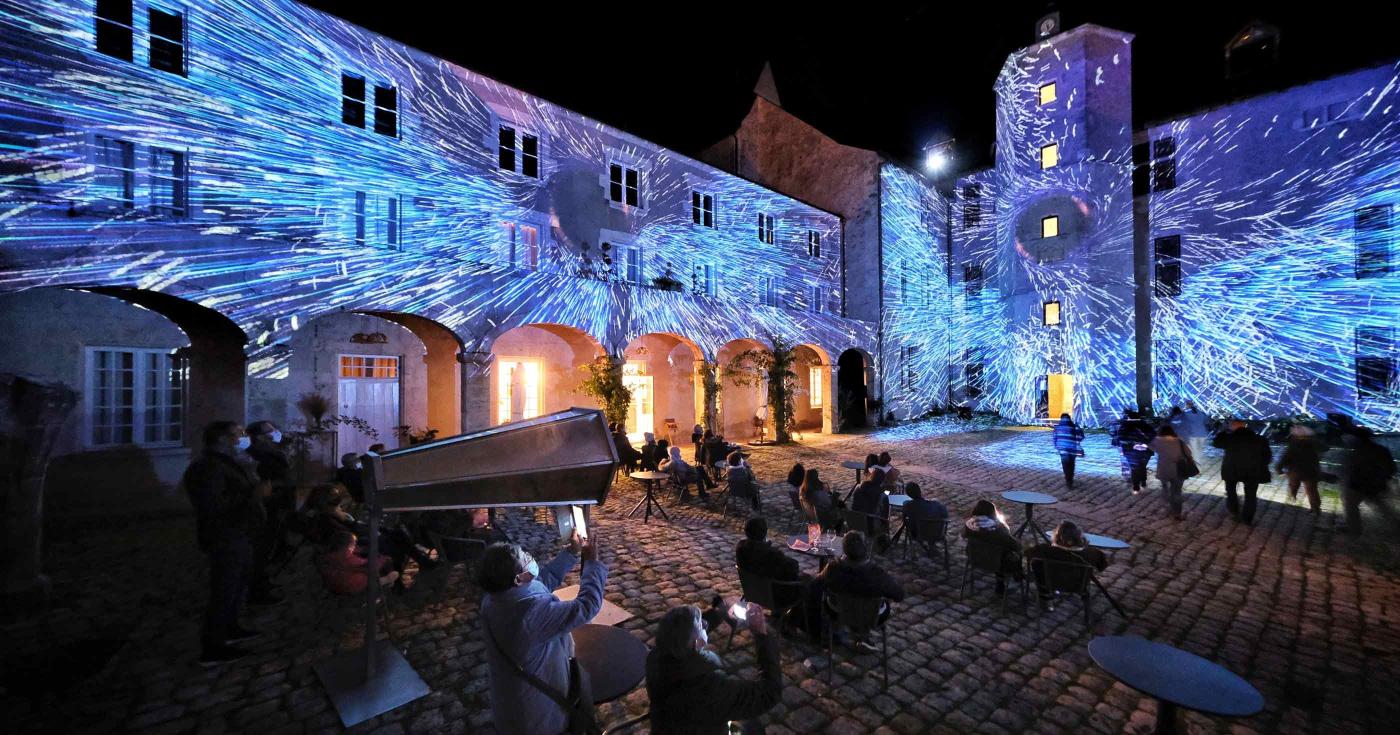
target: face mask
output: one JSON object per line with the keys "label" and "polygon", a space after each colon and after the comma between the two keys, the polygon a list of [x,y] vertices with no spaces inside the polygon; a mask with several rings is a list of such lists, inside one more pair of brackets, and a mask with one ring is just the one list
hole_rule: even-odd
{"label": "face mask", "polygon": [[354,469],[358,470],[362,469],[362,464],[358,462],[353,465]]}
{"label": "face mask", "polygon": [[539,566],[536,560],[532,559],[527,566],[525,571],[534,579],[539,578]]}
{"label": "face mask", "polygon": [[247,450],[251,445],[251,440],[246,436],[241,436],[237,438],[236,448],[240,451]]}
{"label": "face mask", "polygon": [[280,443],[282,440],[282,434],[279,430],[275,430],[270,433],[270,438],[273,443]]}

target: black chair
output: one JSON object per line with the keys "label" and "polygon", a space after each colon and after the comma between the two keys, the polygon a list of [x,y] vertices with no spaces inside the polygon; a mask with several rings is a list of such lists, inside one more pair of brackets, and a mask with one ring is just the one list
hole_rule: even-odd
{"label": "black chair", "polygon": [[667,483],[669,488],[673,489],[676,493],[676,501],[681,502],[685,499],[686,493],[691,484],[696,485],[697,495],[704,490],[704,485],[699,476],[700,470],[697,468],[692,468],[694,473],[694,479],[686,481],[681,480],[677,472],[671,471],[666,471],[669,476]]}
{"label": "black chair", "polygon": [[[750,572],[746,572],[736,567],[739,577],[744,600],[757,604],[770,613],[780,626],[787,620],[787,616],[803,605],[803,595],[804,583],[799,581],[778,581]],[[779,598],[790,601],[782,605],[777,602]],[[734,630],[731,630],[730,643],[732,644]]]}
{"label": "black chair", "polygon": [[1030,573],[1024,585],[1033,577],[1042,600],[1049,599],[1053,605],[1053,600],[1063,594],[1075,596],[1081,600],[1084,612],[1086,626],[1092,626],[1091,584],[1095,571],[1094,567],[1086,563],[1061,559],[1051,559],[1040,557],[1032,557],[1027,560]]}
{"label": "black chair", "polygon": [[941,546],[943,551],[943,564],[945,568],[945,574],[950,574],[950,560],[947,535],[949,524],[949,518],[940,518],[936,519],[921,519],[917,521],[913,530],[917,530],[917,537],[908,532],[912,529],[905,528],[905,558],[907,559],[909,546],[914,543],[923,546],[928,558],[936,562],[937,558],[937,547]]}
{"label": "black chair", "polygon": [[847,529],[860,531],[872,539],[881,532],[889,533],[889,522],[887,518],[848,509],[844,509],[842,513]]}
{"label": "black chair", "polygon": [[824,595],[823,609],[834,616],[826,625],[828,656],[828,687],[832,686],[835,664],[833,639],[835,627],[838,622],[850,630],[853,640],[862,640],[874,630],[879,629],[881,638],[881,661],[884,676],[882,690],[888,688],[888,653],[885,623],[881,615],[882,607],[888,603],[882,598],[864,598],[837,594],[828,590]]}
{"label": "black chair", "polygon": [[649,711],[638,716],[616,724],[606,727],[603,731],[603,735],[613,735],[630,730],[640,725],[649,719]]}
{"label": "black chair", "polygon": [[[974,572],[984,572],[996,575],[1002,572],[1004,557],[1010,552],[1002,546],[974,538],[968,538],[966,546],[966,564],[960,588],[960,600],[962,600],[974,581]],[[1001,611],[1005,612],[1006,597],[1009,590],[1009,586],[1003,588],[1001,596]],[[1025,603],[1025,588],[1023,584],[1023,608]],[[1018,557],[1014,569],[1020,567],[1020,562]],[[1021,555],[1015,552],[1017,557]]]}
{"label": "black chair", "polygon": [[787,493],[791,501],[793,526],[801,530],[808,522],[820,522],[815,519],[809,518],[800,498],[800,494]]}
{"label": "black chair", "polygon": [[429,531],[428,535],[433,545],[439,552],[441,560],[452,565],[463,565],[470,575],[472,565],[483,557],[487,546],[485,541],[475,539],[444,536],[434,531]]}

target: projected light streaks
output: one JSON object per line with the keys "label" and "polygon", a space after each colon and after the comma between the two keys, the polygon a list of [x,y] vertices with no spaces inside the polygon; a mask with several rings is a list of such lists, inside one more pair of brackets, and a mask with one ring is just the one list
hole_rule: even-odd
{"label": "projected light streaks", "polygon": [[[402,311],[434,320],[455,332],[468,350],[485,350],[497,334],[524,323],[558,323],[578,328],[617,351],[637,335],[661,330],[690,337],[711,357],[730,339],[773,333],[838,354],[850,346],[874,349],[874,326],[840,318],[840,219],[293,2],[229,0],[217,12],[190,14],[188,78],[146,68],[144,21],[137,23],[134,63],[96,53],[91,3],[0,0],[0,230],[6,257],[0,291],[38,287],[118,285],[167,292],[230,316],[249,336],[255,376],[284,374],[290,332],[320,314],[342,310]],[[341,123],[341,73],[398,90],[398,137]],[[188,213],[176,219],[153,213],[151,163],[158,149],[185,154]],[[537,179],[497,166],[501,125],[538,136],[541,156]],[[635,208],[608,202],[608,165],[622,161],[641,173],[641,200]],[[638,249],[642,285],[670,272],[687,294],[628,285],[619,245]],[[100,137],[131,145],[133,169],[126,182],[96,155]],[[511,259],[510,228],[535,227],[539,251],[537,270]],[[703,191],[717,202],[715,228],[692,223],[691,190]],[[718,296],[691,293],[695,269],[707,265],[718,280]],[[783,308],[758,307],[760,277],[775,279]],[[756,224],[759,212],[777,219],[775,243],[759,243]],[[820,258],[806,254],[807,231],[829,244]],[[814,283],[831,298],[817,314],[808,309]]]}
{"label": "projected light streaks", "polygon": [[[1397,65],[1357,72],[1152,128],[1152,140],[1171,138],[1175,145],[1176,187],[1150,195],[1151,238],[1180,235],[1183,276],[1180,296],[1158,294],[1153,301],[1154,376],[1159,406],[1192,397],[1213,413],[1261,416],[1342,412],[1384,429],[1400,429],[1400,387],[1392,383],[1387,395],[1357,396],[1356,335],[1358,327],[1400,328],[1400,259],[1395,258],[1395,220],[1382,236],[1388,244],[1390,273],[1358,279],[1357,209],[1380,206],[1392,212],[1400,199],[1400,129],[1396,121]],[[1398,357],[1393,342],[1387,356]]]}

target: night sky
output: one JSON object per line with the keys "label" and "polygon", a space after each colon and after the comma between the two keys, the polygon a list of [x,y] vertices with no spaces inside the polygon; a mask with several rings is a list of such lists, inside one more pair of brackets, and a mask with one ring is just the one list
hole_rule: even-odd
{"label": "night sky", "polygon": [[[990,166],[994,132],[994,80],[1008,52],[1032,42],[1034,23],[1048,8],[1045,2],[846,2],[847,12],[808,13],[817,3],[576,3],[538,6],[519,3],[472,3],[470,15],[443,16],[439,2],[353,3],[317,0],[306,3],[682,153],[696,152],[733,131],[751,104],[753,86],[765,60],[771,62],[783,106],[843,143],[881,150],[902,161],[916,161],[923,144],[955,136],[958,170]],[[1153,3],[1148,2],[1059,2],[1065,28],[1090,22],[1134,33],[1135,117],[1140,125],[1262,90],[1323,77],[1400,57],[1400,30],[1380,17],[1381,4],[1343,0],[1309,5],[1279,2]],[[1282,30],[1279,67],[1243,86],[1224,81],[1223,45],[1253,18],[1272,23]]]}

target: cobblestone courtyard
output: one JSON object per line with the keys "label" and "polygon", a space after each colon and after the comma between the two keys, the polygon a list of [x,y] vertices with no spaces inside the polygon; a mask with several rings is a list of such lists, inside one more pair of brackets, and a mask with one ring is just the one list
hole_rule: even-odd
{"label": "cobblestone courtyard", "polygon": [[[962,543],[952,543],[952,575],[924,560],[904,562],[894,553],[882,562],[906,587],[908,598],[896,606],[889,627],[890,687],[881,692],[878,658],[838,650],[835,687],[827,687],[824,652],[792,637],[783,640],[784,702],[765,718],[770,733],[945,732],[1146,732],[1151,726],[1156,704],[1113,680],[1092,662],[1085,647],[1093,634],[1130,633],[1169,643],[1220,662],[1258,687],[1267,701],[1262,714],[1236,721],[1185,715],[1193,732],[1391,732],[1400,717],[1400,564],[1394,551],[1396,532],[1374,517],[1363,539],[1334,533],[1341,511],[1334,491],[1325,496],[1322,518],[1315,520],[1277,482],[1263,488],[1255,527],[1239,527],[1225,512],[1216,452],[1202,462],[1203,476],[1187,482],[1186,521],[1171,521],[1155,491],[1132,497],[1119,477],[1117,457],[1102,434],[1090,436],[1076,489],[1065,491],[1047,432],[1007,430],[956,433],[957,425],[934,420],[867,435],[814,436],[795,446],[754,448],[752,462],[766,487],[763,506],[775,539],[794,528],[782,480],[794,460],[819,468],[828,482],[845,489],[853,476],[839,462],[886,448],[905,475],[947,504],[959,524],[975,500],[1011,488],[1050,492],[1062,502],[1037,514],[1045,526],[1068,517],[1088,530],[1128,540],[1133,548],[1114,553],[1102,581],[1130,614],[1123,620],[1096,595],[1094,631],[1087,631],[1077,602],[1045,614],[1011,605],[1002,614],[986,582],[960,603],[957,580],[963,565]],[[7,732],[284,733],[336,731],[340,723],[310,664],[355,646],[360,628],[356,611],[323,593],[304,549],[280,578],[288,602],[254,610],[248,622],[268,634],[251,646],[257,655],[219,668],[204,670],[195,661],[205,573],[188,517],[93,524],[50,540],[45,561],[55,584],[55,609],[49,619],[4,627]],[[637,616],[623,626],[649,643],[660,616],[672,605],[740,594],[732,553],[744,520],[664,498],[671,521],[624,518],[642,493],[631,481],[617,485],[593,521],[609,570],[607,598]],[[356,727],[355,732],[491,732],[482,641],[476,618],[479,594],[459,570],[445,566],[413,578],[411,591],[391,599],[392,636],[433,691],[429,696]],[[540,558],[558,548],[552,526],[513,510],[502,525]],[[727,633],[714,639],[730,668],[752,674],[751,645],[743,632],[726,651]],[[611,723],[647,710],[647,694],[643,688],[601,710]],[[60,683],[86,664],[97,670],[79,682]],[[1023,511],[996,500],[1014,527]],[[802,557],[804,571],[816,572],[815,560]]]}

